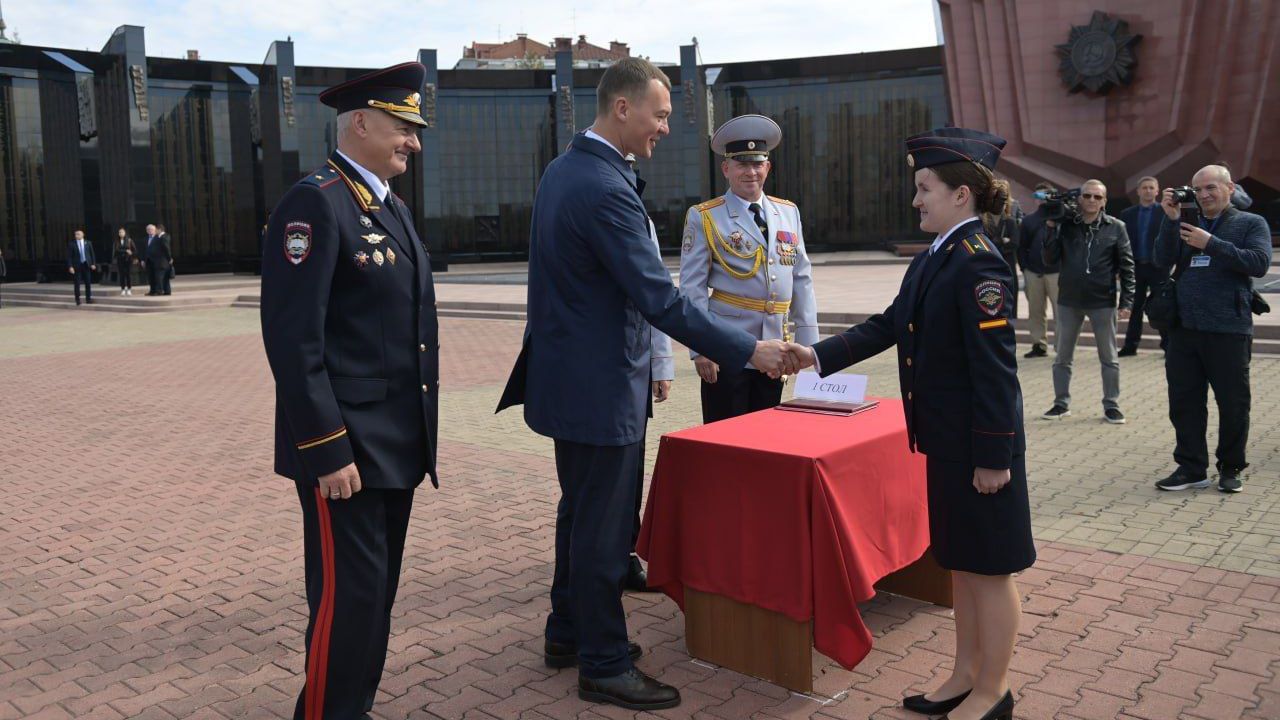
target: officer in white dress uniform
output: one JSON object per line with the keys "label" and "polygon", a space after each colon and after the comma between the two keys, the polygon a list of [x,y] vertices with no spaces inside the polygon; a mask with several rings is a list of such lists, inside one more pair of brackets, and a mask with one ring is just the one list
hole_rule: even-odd
{"label": "officer in white dress uniform", "polygon": [[[764,184],[771,168],[769,153],[781,140],[781,129],[772,119],[759,115],[744,115],[729,120],[716,131],[711,140],[713,150],[724,157],[720,168],[730,187],[725,195],[689,208],[683,235],[679,285],[692,301],[761,340],[780,339],[809,344],[818,341],[816,310],[810,262],[805,249],[799,209],[793,202],[764,194]],[[784,382],[750,368],[739,374],[721,374],[717,364],[692,352],[701,381],[703,420],[708,423],[775,406],[780,402]]]}

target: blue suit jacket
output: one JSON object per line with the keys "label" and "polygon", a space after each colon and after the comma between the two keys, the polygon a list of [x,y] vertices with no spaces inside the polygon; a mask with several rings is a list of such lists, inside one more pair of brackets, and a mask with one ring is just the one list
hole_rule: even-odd
{"label": "blue suit jacket", "polygon": [[497,410],[522,403],[528,426],[541,435],[589,445],[618,446],[639,442],[643,437],[649,406],[651,325],[720,364],[724,372],[745,366],[755,349],[755,339],[743,331],[719,324],[677,291],[650,240],[648,218],[640,197],[643,186],[618,153],[603,143],[578,134],[567,152],[549,164],[536,193],[531,229],[527,321],[523,346]]}

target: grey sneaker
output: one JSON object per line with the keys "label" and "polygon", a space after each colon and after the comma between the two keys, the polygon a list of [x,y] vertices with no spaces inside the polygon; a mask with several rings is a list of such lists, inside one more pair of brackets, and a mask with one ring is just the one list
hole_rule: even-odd
{"label": "grey sneaker", "polygon": [[1070,410],[1067,408],[1056,404],[1042,415],[1042,419],[1051,420],[1059,420],[1071,414]]}
{"label": "grey sneaker", "polygon": [[1242,479],[1238,470],[1221,470],[1218,485],[1219,492],[1230,493],[1238,493],[1242,491]]}
{"label": "grey sneaker", "polygon": [[1126,424],[1126,419],[1123,413],[1117,408],[1105,409],[1104,418],[1107,423],[1114,424]]}
{"label": "grey sneaker", "polygon": [[1209,487],[1211,481],[1206,477],[1197,478],[1188,473],[1181,468],[1179,468],[1166,478],[1156,482],[1155,485],[1158,489],[1168,491],[1177,491],[1191,488],[1200,489]]}

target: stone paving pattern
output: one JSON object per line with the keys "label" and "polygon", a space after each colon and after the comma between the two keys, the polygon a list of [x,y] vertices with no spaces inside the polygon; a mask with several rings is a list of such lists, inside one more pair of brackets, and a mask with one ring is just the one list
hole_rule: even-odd
{"label": "stone paving pattern", "polygon": [[[230,309],[138,316],[4,308],[0,315],[0,483],[0,545],[9,550],[0,572],[0,718],[287,718],[301,682],[304,614],[299,513],[288,482],[271,474],[272,387],[253,310]],[[1234,497],[1207,491],[1158,495],[1150,483],[1172,467],[1161,356],[1148,352],[1122,362],[1124,427],[1102,423],[1096,356],[1086,348],[1077,353],[1073,416],[1060,423],[1027,420],[1031,490],[1040,561],[1019,579],[1027,603],[1012,674],[1020,718],[1280,718],[1280,511],[1276,508],[1280,358],[1254,358],[1254,430],[1245,492]],[[521,339],[519,322],[443,319],[440,489],[419,491],[377,718],[622,718],[638,714],[576,699],[575,672],[545,670],[539,654],[551,572],[555,485],[550,441],[526,430],[517,411],[491,413]],[[955,635],[948,610],[897,597],[877,597],[863,608],[877,646],[852,673],[824,661],[817,669],[816,698],[800,696],[736,673],[692,663],[683,646],[683,616],[661,596],[628,595],[631,634],[646,648],[639,667],[681,688],[685,704],[654,716],[722,718],[906,718],[898,699],[930,688],[946,671]],[[681,362],[672,400],[657,407],[647,460],[652,465],[659,435],[698,422],[696,379],[690,362]],[[1020,364],[1028,419],[1052,403],[1048,359]],[[888,354],[863,364],[874,394],[897,395],[892,358]]]}

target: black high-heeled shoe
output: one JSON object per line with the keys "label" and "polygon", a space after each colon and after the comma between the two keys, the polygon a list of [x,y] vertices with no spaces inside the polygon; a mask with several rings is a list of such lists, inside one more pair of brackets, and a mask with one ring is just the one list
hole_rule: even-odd
{"label": "black high-heeled shoe", "polygon": [[902,700],[903,707],[909,711],[927,715],[935,715],[947,713],[959,706],[969,695],[973,691],[971,690],[950,699],[939,701],[929,701],[924,694],[907,697]]}
{"label": "black high-heeled shoe", "polygon": [[[1005,695],[989,710],[984,714],[980,720],[1012,720],[1012,714],[1015,705],[1011,691],[1007,691]],[[941,720],[949,720],[949,717],[944,715]]]}

